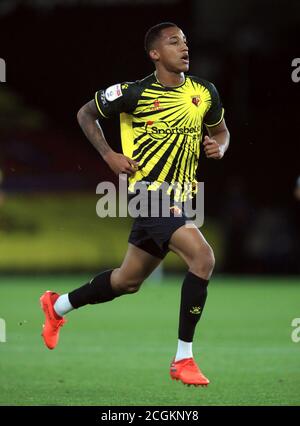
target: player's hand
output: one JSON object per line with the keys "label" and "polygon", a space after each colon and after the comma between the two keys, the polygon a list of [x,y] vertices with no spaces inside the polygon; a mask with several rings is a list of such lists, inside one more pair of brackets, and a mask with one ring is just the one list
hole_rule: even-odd
{"label": "player's hand", "polygon": [[133,175],[138,169],[139,163],[126,156],[122,154],[111,151],[104,157],[104,159],[107,163],[114,173],[118,175],[122,173],[125,173],[129,175]]}
{"label": "player's hand", "polygon": [[218,144],[216,140],[207,136],[206,135],[203,142],[204,150],[205,154],[207,158],[217,159],[221,159],[224,155],[224,150],[222,146]]}

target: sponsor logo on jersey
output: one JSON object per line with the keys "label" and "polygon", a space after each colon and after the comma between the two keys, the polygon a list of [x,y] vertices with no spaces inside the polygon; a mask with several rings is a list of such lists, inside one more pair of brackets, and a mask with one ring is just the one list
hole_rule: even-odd
{"label": "sponsor logo on jersey", "polygon": [[116,84],[106,89],[105,94],[107,101],[111,102],[122,96],[121,84]]}
{"label": "sponsor logo on jersey", "polygon": [[175,134],[189,135],[193,135],[200,134],[201,130],[201,125],[190,126],[192,127],[184,126],[180,127],[178,126],[174,127],[170,127],[168,123],[163,121],[147,121],[145,127],[146,132],[156,139],[162,139],[169,135]]}

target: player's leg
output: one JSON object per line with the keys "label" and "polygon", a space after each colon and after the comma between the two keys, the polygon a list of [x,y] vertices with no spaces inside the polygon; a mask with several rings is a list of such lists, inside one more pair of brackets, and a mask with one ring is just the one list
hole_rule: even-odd
{"label": "player's leg", "polygon": [[152,255],[129,242],[127,252],[121,266],[113,270],[111,277],[111,284],[114,291],[119,295],[133,293],[137,292],[143,282],[156,268],[161,263],[162,259]]}
{"label": "player's leg", "polygon": [[40,300],[46,319],[44,329],[42,334],[46,345],[49,349],[53,349],[57,345],[59,334],[59,330],[65,321],[63,316],[72,310],[79,308],[88,304],[94,304],[108,302],[119,296],[136,292],[142,283],[159,264],[161,259],[152,255],[145,251],[129,243],[127,252],[120,268],[103,272],[95,277],[88,283],[66,294],[60,296],[56,293],[49,291],[43,294]]}
{"label": "player's leg", "polygon": [[[69,293],[68,297],[71,304],[76,309],[87,304],[94,304],[103,303],[111,300],[124,294],[133,293],[137,291],[144,280],[156,267],[160,263],[160,259],[155,257],[130,243],[127,252],[120,268],[112,270],[105,271],[93,278],[90,282],[79,288]],[[60,315],[64,313],[56,303],[55,308],[59,311]]]}
{"label": "player's leg", "polygon": [[[211,248],[199,230],[195,227],[190,227],[182,226],[173,233],[169,243],[169,248],[183,259],[188,266],[188,270],[183,283],[181,291],[181,296],[178,337],[178,344],[176,356],[171,368],[171,377],[178,378],[187,384],[208,384],[209,382],[198,368],[193,359],[192,345],[195,329],[203,311],[207,295],[207,286],[214,267],[214,255]],[[174,371],[172,376],[172,368]]]}

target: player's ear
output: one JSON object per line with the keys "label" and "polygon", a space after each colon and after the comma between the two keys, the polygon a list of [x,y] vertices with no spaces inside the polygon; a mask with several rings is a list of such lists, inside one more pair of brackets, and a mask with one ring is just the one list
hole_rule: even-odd
{"label": "player's ear", "polygon": [[159,52],[155,49],[151,49],[149,52],[149,56],[151,60],[155,61],[159,60],[160,57]]}

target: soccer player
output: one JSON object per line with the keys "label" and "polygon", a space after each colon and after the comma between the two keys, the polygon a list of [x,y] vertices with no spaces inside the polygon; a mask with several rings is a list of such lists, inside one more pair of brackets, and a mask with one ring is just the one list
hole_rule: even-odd
{"label": "soccer player", "polygon": [[[153,73],[142,80],[117,84],[96,92],[95,97],[78,111],[78,122],[86,136],[112,170],[117,174],[125,173],[129,175],[129,187],[134,186],[138,182],[145,182],[149,191],[157,189],[161,183],[194,183],[201,145],[207,158],[218,160],[222,158],[229,144],[229,133],[224,120],[224,113],[217,90],[213,84],[205,80],[185,74],[189,68],[189,49],[185,35],[176,24],[165,22],[150,28],[145,35],[145,50],[156,68]],[[43,333],[44,342],[49,349],[54,349],[58,342],[60,327],[65,323],[64,314],[88,304],[104,303],[126,294],[137,292],[145,279],[158,266],[170,249],[185,261],[188,269],[182,285],[181,294],[177,351],[170,367],[170,377],[189,385],[207,385],[209,381],[200,370],[193,357],[192,346],[195,329],[203,311],[207,295],[207,288],[214,266],[214,255],[212,249],[196,226],[185,226],[187,216],[175,214],[175,209],[169,217],[139,217],[135,219],[129,238],[128,250],[119,268],[102,272],[85,285],[63,296],[51,291],[45,292],[40,299],[45,318]],[[120,114],[123,154],[114,152],[106,140],[99,122]],[[203,137],[203,125],[207,128],[208,136]]]}

